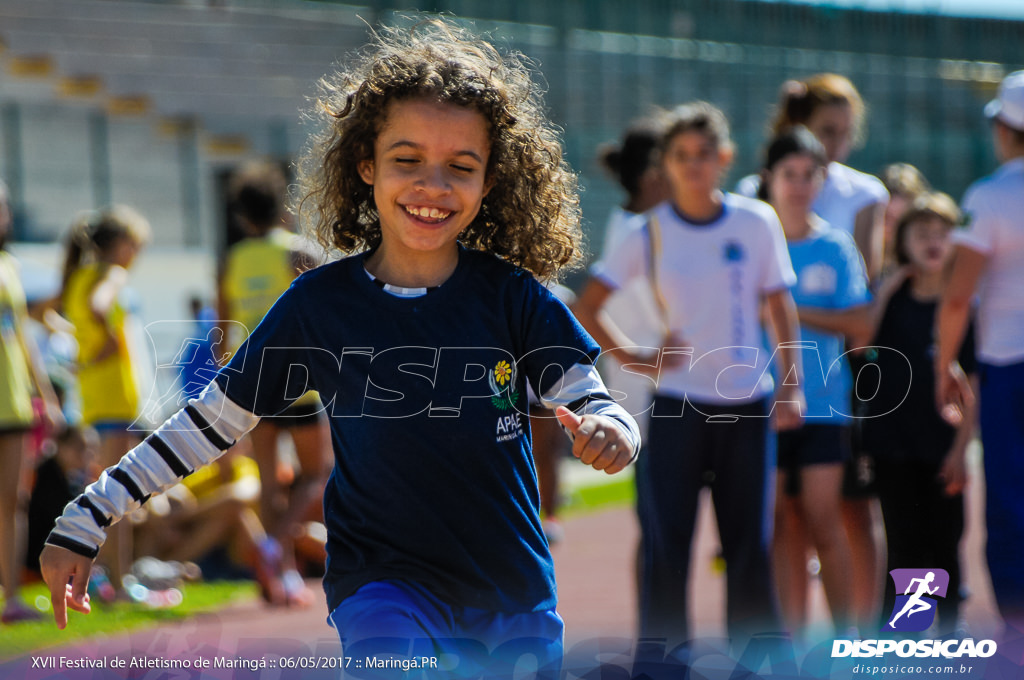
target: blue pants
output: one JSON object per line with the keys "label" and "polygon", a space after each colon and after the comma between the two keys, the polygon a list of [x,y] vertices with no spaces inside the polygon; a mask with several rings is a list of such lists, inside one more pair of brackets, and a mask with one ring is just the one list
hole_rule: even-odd
{"label": "blue pants", "polygon": [[391,679],[434,678],[449,680],[504,678],[521,677],[555,680],[560,676],[563,647],[563,622],[554,609],[529,613],[503,613],[448,605],[424,589],[412,583],[392,580],[369,583],[347,598],[329,615],[329,622],[338,631],[347,660],[346,677]]}
{"label": "blue pants", "polygon": [[987,557],[995,597],[1002,615],[1015,627],[1024,626],[1024,493],[1024,368],[1024,362],[1006,366],[979,364],[980,390],[980,419],[986,486]]}
{"label": "blue pants", "polygon": [[[769,431],[765,401],[729,407],[685,403],[670,397],[656,396],[650,424],[646,455],[639,458],[636,471],[637,501],[642,535],[639,611],[641,637],[664,638],[674,645],[688,640],[687,585],[699,496],[702,486],[710,486],[718,524],[727,577],[727,621],[730,636],[739,640],[753,633],[779,630],[772,594],[768,550],[774,496],[770,486],[775,456],[774,433]],[[740,416],[731,423],[725,414]]]}

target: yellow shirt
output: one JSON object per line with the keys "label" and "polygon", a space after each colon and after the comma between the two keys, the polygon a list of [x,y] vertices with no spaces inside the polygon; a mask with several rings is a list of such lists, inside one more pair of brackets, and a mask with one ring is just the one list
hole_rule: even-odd
{"label": "yellow shirt", "polygon": [[0,417],[0,429],[29,427],[34,421],[31,397],[33,389],[28,361],[21,335],[23,331],[21,324],[27,313],[24,293],[21,285],[16,262],[10,254],[0,251],[0,341]]}
{"label": "yellow shirt", "polygon": [[105,345],[107,337],[105,326],[93,313],[91,301],[94,290],[107,273],[108,264],[94,263],[82,267],[71,275],[63,301],[65,315],[75,328],[75,336],[79,345],[78,368],[78,386],[81,398],[83,422],[90,425],[102,422],[127,423],[134,421],[138,414],[140,401],[126,331],[128,312],[116,299],[104,319],[107,326],[112,330],[117,343],[117,352],[98,362],[96,357]]}
{"label": "yellow shirt", "polygon": [[254,482],[258,489],[259,479],[259,470],[255,461],[251,458],[241,455],[234,455],[226,464],[230,465],[230,477],[226,480],[221,478],[220,473],[221,467],[226,461],[216,461],[195,471],[181,482],[199,501],[211,496],[226,485],[242,481]]}
{"label": "yellow shirt", "polygon": [[[246,330],[240,331],[234,323],[229,327],[228,347],[235,351],[260,322],[282,293],[290,286],[296,275],[294,260],[294,234],[282,228],[274,228],[263,237],[246,238],[235,245],[228,252],[222,285],[229,319],[240,322]],[[318,399],[316,392],[308,392],[296,402],[302,404],[315,403]]]}
{"label": "yellow shirt", "polygon": [[259,323],[277,299],[290,285],[296,275],[292,252],[293,235],[282,228],[274,228],[265,237],[244,239],[231,248],[227,256],[223,286],[229,319],[240,322],[246,329],[240,338],[237,334],[229,338],[229,347],[236,350]]}

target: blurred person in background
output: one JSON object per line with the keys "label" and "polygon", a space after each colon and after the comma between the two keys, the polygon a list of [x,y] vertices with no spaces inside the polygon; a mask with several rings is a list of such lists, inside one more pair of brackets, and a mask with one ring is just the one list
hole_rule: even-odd
{"label": "blurred person in background", "polygon": [[[644,213],[669,198],[669,187],[661,167],[658,148],[666,128],[668,117],[660,110],[630,122],[621,139],[604,144],[598,149],[597,160],[604,171],[613,178],[625,193],[624,204],[614,207],[607,218],[601,260],[610,258],[630,232],[644,227]],[[641,346],[659,347],[665,338],[666,329],[649,281],[641,277],[612,292],[602,310],[625,335]],[[651,376],[637,374],[626,368],[628,361],[616,347],[603,347],[602,360],[611,396],[636,419],[642,435],[642,446],[646,446],[648,424],[655,382]],[[641,571],[642,548],[638,543],[636,574],[638,589]]]}
{"label": "blurred person in background", "polygon": [[808,621],[808,553],[812,548],[817,554],[821,576],[836,636],[848,634],[851,624],[851,552],[842,519],[841,494],[844,466],[850,455],[848,408],[852,383],[842,334],[808,324],[803,312],[807,306],[837,312],[866,306],[870,299],[863,261],[850,234],[833,228],[810,209],[825,180],[828,162],[823,145],[802,125],[781,132],[769,145],[761,175],[760,197],[771,205],[779,216],[797,279],[791,293],[801,315],[801,339],[804,349],[804,390],[808,406],[803,426],[778,433],[778,476],[773,547],[773,562],[783,622],[794,637],[805,634]]}
{"label": "blurred person in background", "polygon": [[100,443],[99,435],[91,427],[68,426],[56,435],[50,447],[51,451],[43,456],[36,468],[29,506],[29,540],[25,564],[30,571],[39,574],[39,556],[43,549],[46,539],[66,505],[80,495],[87,485],[98,477],[97,460]]}
{"label": "blurred person in background", "polygon": [[[872,344],[878,350],[872,361],[878,370],[866,372],[859,386],[866,394],[873,394],[863,425],[863,443],[876,460],[877,484],[886,531],[888,570],[926,566],[945,569],[949,576],[947,594],[937,602],[938,634],[963,634],[963,626],[958,624],[962,598],[959,548],[965,525],[964,492],[967,480],[966,451],[976,429],[975,408],[966,409],[957,425],[944,421],[935,403],[934,332],[935,313],[944,288],[948,285],[949,266],[953,252],[952,235],[961,213],[949,195],[929,192],[918,196],[897,223],[893,249],[897,264],[903,269],[891,275],[898,283],[891,293],[880,294],[876,303],[881,307]],[[964,371],[970,376],[976,374],[972,326],[957,358]],[[882,615],[891,616],[897,594],[893,580],[888,578]]]}
{"label": "blurred person in background", "polygon": [[938,403],[951,420],[970,407],[972,392],[956,359],[968,327],[972,298],[977,294],[977,354],[980,385],[980,421],[986,488],[987,559],[997,605],[1009,628],[1008,633],[1024,633],[1024,501],[1024,367],[1024,223],[1024,70],[1006,75],[999,88],[997,97],[986,106],[985,114],[991,122],[992,139],[997,158],[1002,164],[993,174],[974,183],[962,197],[963,227],[954,233],[954,258],[949,283],[944,293],[937,320],[938,347],[934,358]]}
{"label": "blurred person in background", "polygon": [[[635,120],[626,129],[621,140],[601,146],[598,159],[605,172],[612,176],[626,193],[626,201],[612,210],[606,224],[602,260],[611,257],[631,231],[643,228],[645,221],[643,214],[669,197],[669,187],[659,162],[658,145],[665,131],[667,119],[663,111]],[[664,339],[665,329],[647,280],[640,278],[613,292],[605,303],[603,310],[626,336],[643,346],[659,346]],[[616,359],[616,365],[608,369],[608,384],[613,396],[637,421],[645,440],[654,383],[650,377],[633,373],[625,369],[616,347],[606,347],[603,356]]]}
{"label": "blurred person in background", "polygon": [[[296,276],[315,264],[297,235],[285,228],[286,177],[278,166],[270,162],[252,161],[239,168],[231,178],[228,190],[230,209],[247,236],[229,249],[218,279],[219,317],[229,351],[234,352],[245,339],[236,331],[251,332]],[[284,561],[284,597],[275,597],[274,604],[311,604],[312,596],[295,567],[293,538],[300,530],[308,508],[322,497],[332,462],[329,427],[323,405],[315,392],[308,392],[279,415],[264,418],[248,436],[260,475],[260,517],[268,535],[261,545],[266,561]],[[279,437],[286,432],[292,441],[299,468],[290,487],[281,480],[282,455],[279,449]]]}
{"label": "blurred person in background", "polygon": [[[33,340],[43,362],[43,369],[48,376],[66,421],[77,424],[81,419],[81,409],[78,399],[76,384],[76,364],[78,351],[74,326],[57,311],[60,305],[60,278],[54,274],[52,294],[50,289],[44,290],[26,291],[29,319],[27,330]],[[40,434],[38,425],[34,444],[36,451],[44,444],[44,440],[60,433],[44,431]]]}
{"label": "blurred person in background", "polygon": [[[764,342],[763,304],[779,344],[780,374],[800,376],[799,355],[790,344],[798,338],[796,311],[788,288],[796,281],[776,214],[765,203],[722,192],[720,185],[734,154],[728,123],[722,111],[705,102],[693,102],[673,110],[658,146],[661,166],[670,188],[670,198],[648,212],[642,228],[634,229],[596,266],[577,303],[577,316],[602,347],[618,347],[625,363],[657,379],[646,454],[638,460],[636,478],[642,545],[639,610],[640,636],[667,639],[672,646],[689,641],[688,610],[691,547],[701,489],[710,485],[726,568],[728,632],[738,646],[753,633],[778,629],[768,555],[773,499],[768,487],[774,469],[774,435],[769,431],[768,416],[773,415],[780,430],[799,426],[805,405],[800,387],[783,384],[776,391]],[[666,333],[656,351],[639,347],[602,311],[609,296],[637,278],[648,282],[659,304]]]}
{"label": "blurred person in background", "polygon": [[[112,466],[142,438],[131,427],[140,414],[139,361],[131,336],[131,307],[124,297],[130,269],[151,237],[151,226],[142,215],[128,206],[116,205],[105,209],[82,214],[72,226],[67,243],[61,289],[62,312],[74,327],[79,350],[76,364],[78,395],[82,411],[82,424],[94,428],[100,435],[99,461],[101,468]],[[126,523],[114,529],[98,558],[122,599],[122,579],[129,569],[133,555],[130,524]]]}
{"label": "blurred person in background", "polygon": [[916,167],[908,163],[899,162],[887,165],[883,170],[881,179],[890,196],[884,215],[884,254],[882,270],[883,275],[898,267],[895,254],[895,237],[896,227],[903,215],[913,204],[918,197],[931,191],[930,183]]}
{"label": "blurred person in background", "polygon": [[268,537],[256,511],[260,495],[260,479],[258,466],[252,458],[242,453],[244,447],[236,445],[216,461],[197,470],[172,488],[150,500],[146,521],[136,528],[136,542],[139,554],[170,562],[196,562],[207,579],[255,578],[265,602],[282,603],[285,597],[280,556],[266,553],[261,547]]}
{"label": "blurred person in background", "polygon": [[[795,125],[804,125],[818,138],[825,148],[829,163],[826,181],[813,206],[813,212],[831,225],[852,235],[864,259],[869,278],[874,281],[881,271],[884,235],[884,214],[888,201],[888,194],[882,182],[876,177],[856,170],[844,164],[855,146],[863,142],[865,136],[866,106],[859,92],[847,77],[832,73],[820,73],[801,80],[786,81],[781,87],[780,100],[770,127],[773,136]],[[738,194],[756,196],[759,179],[756,175],[742,179],[737,189]]]}
{"label": "blurred person in background", "polygon": [[0,337],[0,463],[0,584],[3,588],[4,602],[0,622],[11,623],[40,617],[37,611],[26,606],[19,598],[22,566],[25,557],[28,525],[27,514],[31,452],[29,446],[29,434],[38,417],[33,407],[33,395],[43,399],[42,417],[52,429],[64,425],[60,407],[33,341],[26,332],[27,308],[16,259],[5,250],[13,224],[8,192],[5,183],[0,182]]}
{"label": "blurred person in background", "polygon": [[[851,234],[863,258],[870,282],[874,283],[882,270],[884,247],[884,214],[888,201],[888,193],[880,180],[844,164],[855,145],[864,142],[867,106],[849,78],[835,73],[820,73],[801,80],[785,81],[780,90],[780,100],[771,124],[773,134],[795,125],[805,125],[824,146],[829,163],[826,181],[812,207],[813,212],[835,228]],[[859,627],[873,626],[878,616],[885,576],[884,533],[874,480],[873,460],[859,443],[859,419],[864,409],[863,403],[854,398],[850,412],[855,418],[851,431],[852,453],[844,474],[843,515],[853,557],[853,624]],[[737,191],[745,195],[756,195],[759,177],[751,176],[741,181]],[[856,349],[867,341],[867,337],[846,333],[848,347]],[[859,352],[849,354],[853,374],[857,375],[864,358]]]}
{"label": "blurred person in background", "polygon": [[658,161],[658,145],[664,133],[668,118],[664,112],[659,112],[632,121],[624,132],[622,140],[602,145],[598,151],[598,161],[601,166],[619,185],[626,193],[626,200],[621,206],[614,208],[608,218],[603,246],[603,253],[608,253],[620,244],[630,230],[635,226],[640,215],[669,197],[669,186]]}

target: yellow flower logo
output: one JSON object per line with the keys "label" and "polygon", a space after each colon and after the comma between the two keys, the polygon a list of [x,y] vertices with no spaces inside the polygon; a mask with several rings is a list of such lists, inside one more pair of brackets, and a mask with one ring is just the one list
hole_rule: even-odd
{"label": "yellow flower logo", "polygon": [[510,364],[506,361],[502,360],[496,366],[494,370],[494,375],[497,382],[503,386],[508,382],[511,377],[512,371]]}

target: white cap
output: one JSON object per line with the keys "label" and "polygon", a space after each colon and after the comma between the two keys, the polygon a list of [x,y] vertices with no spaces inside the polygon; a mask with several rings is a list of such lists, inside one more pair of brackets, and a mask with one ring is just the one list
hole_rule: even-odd
{"label": "white cap", "polygon": [[1024,69],[1007,75],[1002,81],[998,90],[997,97],[988,103],[984,110],[985,116],[991,119],[996,118],[1013,129],[1024,131]]}

